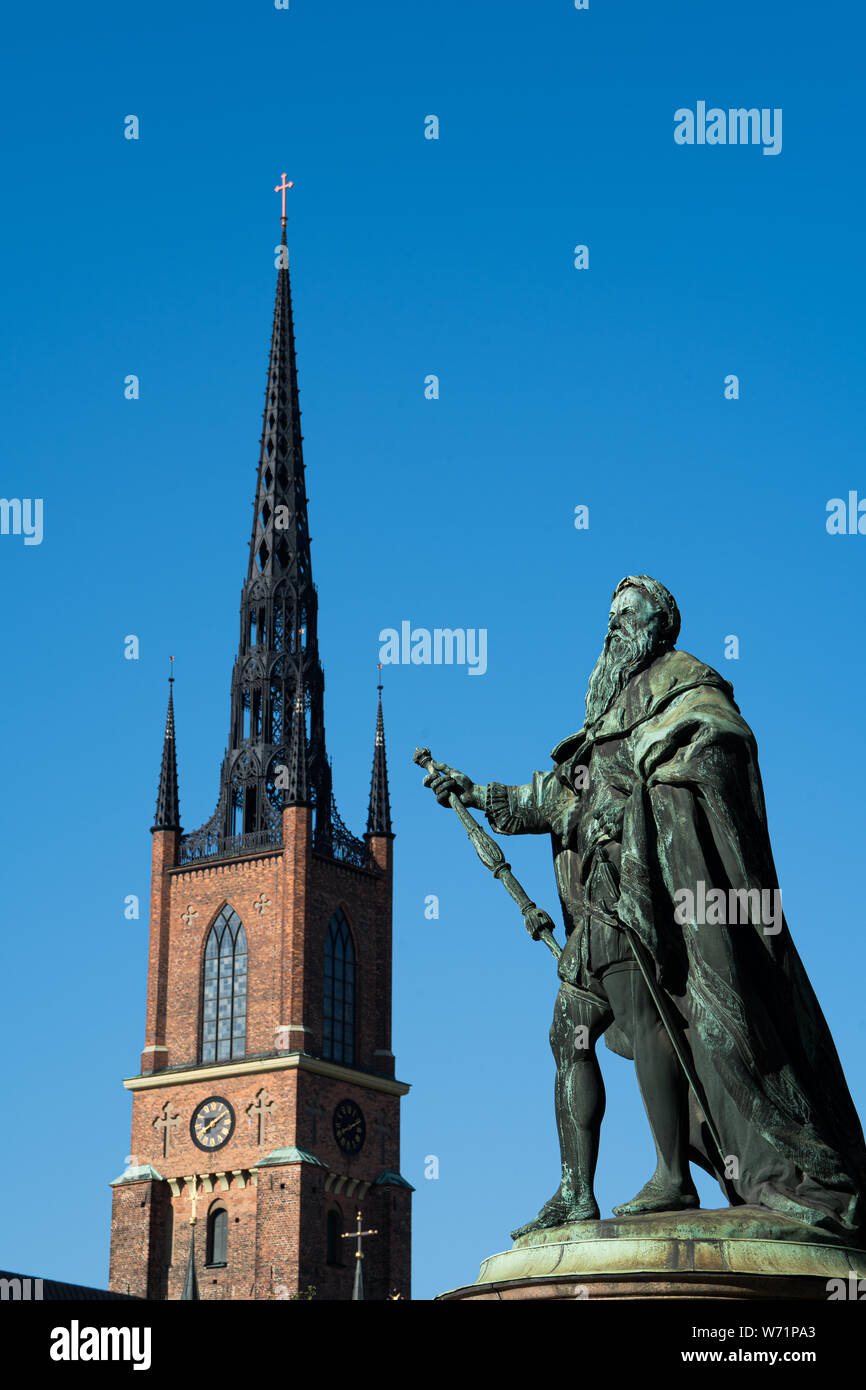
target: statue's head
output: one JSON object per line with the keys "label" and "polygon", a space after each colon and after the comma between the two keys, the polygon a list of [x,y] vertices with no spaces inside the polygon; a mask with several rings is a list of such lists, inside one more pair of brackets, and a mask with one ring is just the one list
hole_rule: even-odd
{"label": "statue's head", "polygon": [[615,614],[632,609],[640,613],[640,621],[652,631],[654,641],[659,645],[656,654],[672,649],[679,634],[681,622],[679,610],[672,594],[663,584],[647,575],[626,576],[617,586],[613,595],[610,618]]}
{"label": "statue's head", "polygon": [[646,575],[626,576],[617,586],[612,597],[607,636],[600,656],[590,679],[586,700],[586,722],[589,726],[602,717],[631,677],[674,646],[680,627],[680,614],[673,596],[660,582]]}

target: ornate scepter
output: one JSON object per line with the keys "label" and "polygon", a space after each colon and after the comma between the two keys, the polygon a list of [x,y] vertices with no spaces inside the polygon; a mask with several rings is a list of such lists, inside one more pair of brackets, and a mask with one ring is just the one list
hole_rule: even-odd
{"label": "ornate scepter", "polygon": [[[452,792],[448,798],[449,804],[461,821],[481,861],[504,886],[521,911],[527,929],[534,940],[542,940],[557,960],[561,957],[562,950],[553,933],[555,924],[546,912],[536,906],[512,872],[500,846],[483,829],[475,820],[457,795]],[[412,761],[430,773],[446,768],[445,776],[450,769],[441,763],[437,768],[429,748],[416,748]]]}

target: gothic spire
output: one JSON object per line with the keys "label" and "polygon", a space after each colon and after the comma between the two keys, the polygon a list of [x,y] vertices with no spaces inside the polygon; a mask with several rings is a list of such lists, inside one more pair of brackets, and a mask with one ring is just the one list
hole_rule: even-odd
{"label": "gothic spire", "polygon": [[317,594],[312,578],[296,357],[285,214],[277,263],[277,281],[247,578],[241,597],[239,653],[233,670],[229,743],[223,768],[219,836],[256,835],[262,843],[279,842],[283,796],[279,767],[287,765],[297,719],[298,695],[302,697],[300,736],[305,740],[303,797],[316,806],[315,847],[330,853],[332,845],[331,773],[325,746],[323,699],[324,679],[317,644]]}
{"label": "gothic spire", "polygon": [[[277,279],[247,575],[241,594],[239,646],[232,673],[229,735],[220,777],[220,793],[216,811],[204,825],[181,840],[180,863],[282,843],[282,812],[287,790],[314,808],[313,845],[318,853],[364,865],[366,848],[343,824],[333,802],[331,768],[326,749],[324,721],[324,680],[317,640],[318,599],[312,575],[284,195],[291,184],[282,175],[283,215],[277,262]],[[286,787],[286,769],[295,768],[293,788]]]}
{"label": "gothic spire", "polygon": [[286,226],[283,221],[277,265],[278,273],[260,451],[260,457],[249,558],[248,580],[261,573],[270,579],[285,574],[298,578],[310,573],[310,558],[298,383]]}
{"label": "gothic spire", "polygon": [[367,834],[391,836],[391,819],[382,703],[382,687],[381,682],[378,686],[378,705],[367,826]]}
{"label": "gothic spire", "polygon": [[180,830],[179,802],[173,700],[173,689],[174,677],[169,676],[169,692],[160,776],[155,819],[153,830]]}

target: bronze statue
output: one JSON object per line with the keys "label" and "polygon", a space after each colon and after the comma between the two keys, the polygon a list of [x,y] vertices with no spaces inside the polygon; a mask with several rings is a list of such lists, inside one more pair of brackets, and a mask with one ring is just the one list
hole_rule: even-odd
{"label": "bronze statue", "polygon": [[[624,578],[613,594],[607,638],[588,685],[585,726],[553,748],[553,769],[536,772],[526,786],[478,785],[461,772],[419,755],[438,801],[483,810],[492,829],[500,834],[549,833],[567,941],[558,963],[560,982],[550,1037],[556,1064],[555,1105],[561,1152],[561,1184],[535,1218],[512,1235],[599,1218],[593,1183],[606,1093],[594,1047],[602,1033],[610,1049],[633,1061],[658,1156],[655,1171],[636,1196],[613,1209],[617,1215],[680,1211],[700,1205],[689,1164],[695,1161],[718,1180],[732,1207],[757,1207],[853,1242],[863,1241],[866,1146],[833,1041],[782,914],[754,737],[734,701],[732,685],[713,669],[675,646],[681,619],[672,594],[657,580],[641,575]],[[474,838],[480,855],[507,883],[536,937],[553,925]]]}

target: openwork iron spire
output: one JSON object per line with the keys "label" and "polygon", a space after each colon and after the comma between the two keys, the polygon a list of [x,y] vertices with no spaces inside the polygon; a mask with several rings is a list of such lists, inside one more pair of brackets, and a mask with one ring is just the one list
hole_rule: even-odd
{"label": "openwork iron spire", "polygon": [[391,818],[382,701],[382,685],[378,684],[378,705],[367,826],[367,833],[377,835],[391,835]]}
{"label": "openwork iron spire", "polygon": [[282,230],[247,578],[241,594],[239,647],[232,674],[229,738],[221,772],[219,805],[208,823],[181,841],[180,862],[282,843],[281,816],[292,747],[296,744],[295,768],[303,768],[303,796],[314,808],[314,849],[363,864],[365,844],[347,831],[333,804],[331,770],[326,750],[323,707],[324,679],[317,643],[317,593],[312,578],[295,343],[285,216],[285,191],[291,186],[284,177]]}
{"label": "openwork iron spire", "polygon": [[240,644],[232,679],[229,745],[223,769],[223,836],[256,834],[266,843],[279,836],[283,777],[296,720],[302,719],[306,770],[306,793],[316,808],[315,843],[324,853],[331,850],[331,773],[326,751],[323,707],[324,679],[317,644],[317,595],[312,575],[298,385],[286,231],[283,222],[247,580],[242,591]]}
{"label": "openwork iron spire", "polygon": [[169,676],[169,692],[159,785],[153,830],[180,830],[179,800],[173,698],[173,689],[174,677]]}

